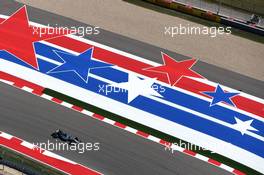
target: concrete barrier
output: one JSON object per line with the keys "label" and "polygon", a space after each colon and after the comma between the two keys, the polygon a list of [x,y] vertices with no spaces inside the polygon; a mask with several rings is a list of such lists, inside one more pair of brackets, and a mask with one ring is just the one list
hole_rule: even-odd
{"label": "concrete barrier", "polygon": [[231,19],[223,17],[221,19],[221,23],[225,25],[233,27],[249,32],[254,33],[259,35],[264,36],[264,29],[257,26],[250,25],[242,21],[234,20],[236,19]]}
{"label": "concrete barrier", "polygon": [[[260,27],[256,26],[249,25],[246,21],[239,21],[234,19],[230,19],[227,17],[221,16],[209,11],[205,11],[205,10],[194,7],[170,0],[143,0],[154,4],[155,4],[178,11],[195,16],[205,19],[223,24],[229,26],[237,28],[253,33],[264,36],[264,29]],[[260,0],[263,1],[263,6],[264,4],[264,0]],[[255,0],[257,1],[259,0]]]}
{"label": "concrete barrier", "polygon": [[198,8],[183,4],[170,0],[145,0],[145,1],[162,6],[168,8],[185,13],[202,18],[213,21],[218,22],[220,22],[220,16],[211,12],[200,9],[198,9]]}
{"label": "concrete barrier", "polygon": [[264,15],[264,0],[209,0],[216,3],[219,3],[219,1],[223,4],[228,5],[228,6],[237,8],[252,12],[253,13],[257,13],[263,15]]}
{"label": "concrete barrier", "polygon": [[[173,1],[171,0],[155,0],[157,1],[154,0],[158,5],[160,5],[170,8],[170,6]],[[150,0],[152,1],[154,1],[152,0]]]}

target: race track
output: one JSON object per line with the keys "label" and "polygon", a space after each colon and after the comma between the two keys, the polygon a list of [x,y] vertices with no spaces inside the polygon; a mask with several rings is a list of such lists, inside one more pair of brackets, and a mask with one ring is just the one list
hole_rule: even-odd
{"label": "race track", "polygon": [[[120,175],[127,174],[167,174],[179,175],[186,174],[196,175],[217,174],[230,174],[223,170],[178,152],[173,155],[161,146],[152,142],[114,127],[88,117],[63,107],[2,83],[0,83],[0,98],[1,104],[0,109],[1,113],[0,118],[0,126],[1,130],[33,143],[46,142],[50,137],[51,132],[58,128],[65,130],[85,142],[100,142],[100,151],[86,152],[82,154],[70,151],[66,152],[57,152],[58,154],[106,174]],[[260,81],[220,68],[213,66],[203,62],[199,62],[193,69],[211,80],[218,82],[236,89],[241,89],[250,94],[263,98],[264,83]],[[90,39],[113,47],[157,62],[161,62],[160,51],[164,51],[178,60],[187,59],[184,56],[134,40],[101,29],[100,35],[96,36],[89,36]],[[88,26],[79,22],[33,8],[28,7],[30,20],[44,24],[58,24],[66,26]],[[8,15],[15,11],[22,4],[12,3],[8,9],[4,7],[0,7],[0,13]]]}
{"label": "race track", "polygon": [[1,130],[21,138],[32,143],[47,143],[48,139],[52,140],[50,134],[55,130],[59,128],[64,130],[75,136],[77,136],[84,142],[100,142],[100,151],[96,151],[86,152],[82,154],[72,151],[57,152],[58,154],[96,170],[107,175],[119,175],[146,174],[182,175],[186,174],[199,175],[209,175],[213,173],[217,175],[230,174],[223,170],[191,157],[177,152],[172,153],[168,151],[165,151],[164,147],[115,127],[106,124],[51,102],[5,84],[0,83],[0,99],[1,103],[0,108],[1,113],[0,122],[0,126]]}

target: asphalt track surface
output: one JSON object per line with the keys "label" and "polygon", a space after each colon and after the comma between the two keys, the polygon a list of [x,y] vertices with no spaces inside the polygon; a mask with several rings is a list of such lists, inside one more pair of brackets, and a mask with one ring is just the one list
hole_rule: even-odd
{"label": "asphalt track surface", "polygon": [[178,152],[172,153],[166,150],[160,145],[122,130],[69,109],[10,86],[0,82],[0,128],[3,131],[24,139],[32,143],[47,143],[47,140],[54,141],[50,135],[55,129],[60,128],[73,135],[78,137],[85,143],[92,142],[90,143],[100,142],[100,151],[87,151],[83,154],[73,151],[54,151],[59,154],[74,161],[81,163],[102,173],[112,175],[124,175],[141,174],[148,175],[152,174],[163,175],[205,175],[214,174],[218,175],[229,174],[223,170],[191,157]]}
{"label": "asphalt track surface", "polygon": [[[51,139],[49,134],[55,129],[60,128],[78,137],[85,142],[100,142],[100,150],[87,152],[81,154],[71,151],[57,152],[58,154],[106,174],[165,174],[180,174],[194,175],[219,174],[230,174],[225,171],[201,161],[185,155],[181,153],[176,153],[172,154],[159,145],[99,121],[95,120],[66,108],[32,95],[28,93],[4,84],[0,82],[0,129],[3,131],[31,142],[36,143],[47,142],[47,139]],[[195,69],[207,78],[231,87],[243,90],[259,97],[263,97],[264,95],[261,91],[264,87],[264,83],[208,64],[199,61]],[[161,62],[160,51],[164,51],[179,60],[186,58],[180,55],[155,47],[121,36],[102,30],[99,36],[90,36],[89,38],[98,42],[150,59],[157,62]],[[58,24],[66,26],[85,26],[87,25],[66,18],[29,7],[29,15],[32,21],[44,24]],[[22,5],[9,1],[8,8],[4,6],[0,6],[0,13],[9,15]]]}

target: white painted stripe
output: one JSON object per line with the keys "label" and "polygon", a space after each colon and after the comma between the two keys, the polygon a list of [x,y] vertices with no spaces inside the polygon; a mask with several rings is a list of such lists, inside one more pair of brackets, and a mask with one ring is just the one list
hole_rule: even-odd
{"label": "white painted stripe", "polygon": [[26,141],[22,141],[21,145],[30,149],[36,148],[37,146]]}
{"label": "white painted stripe", "polygon": [[229,172],[233,172],[234,170],[235,169],[231,167],[224,164],[221,164],[220,167],[225,170]]}
{"label": "white painted stripe", "polygon": [[71,108],[73,107],[73,105],[64,101],[60,104],[66,107]]}
{"label": "white painted stripe", "polygon": [[47,99],[47,100],[51,100],[53,97],[46,94],[42,94],[41,97]]}
{"label": "white painted stripe", "polygon": [[154,142],[159,143],[161,139],[151,135],[150,136],[149,134],[148,139]]}
{"label": "white painted stripe", "polygon": [[0,137],[2,137],[9,140],[13,138],[13,136],[7,133],[1,132],[0,135]]}
{"label": "white painted stripe", "polygon": [[107,118],[104,118],[103,121],[109,124],[114,125],[115,121],[112,120]]}
{"label": "white painted stripe", "polygon": [[0,18],[6,19],[10,16],[0,14]]}
{"label": "white painted stripe", "polygon": [[136,134],[138,130],[135,129],[128,126],[124,129],[124,130],[128,131],[132,133]]}
{"label": "white painted stripe", "polygon": [[185,149],[174,144],[172,144],[171,147],[171,149],[178,151],[183,152]]}
{"label": "white painted stripe", "polygon": [[38,58],[44,61],[57,65],[61,65],[63,64],[59,62],[54,60],[38,54],[36,54],[37,58]]}
{"label": "white painted stripe", "polygon": [[84,110],[80,112],[89,116],[93,116],[94,114],[94,113],[87,110]]}
{"label": "white painted stripe", "polygon": [[25,91],[32,93],[33,89],[30,88],[26,86],[24,86],[21,88]]}
{"label": "white painted stripe", "polygon": [[206,162],[210,159],[209,158],[199,154],[196,154],[195,157]]}
{"label": "white painted stripe", "polygon": [[2,82],[10,85],[14,85],[14,82],[9,81],[1,79],[0,78],[0,82]]}

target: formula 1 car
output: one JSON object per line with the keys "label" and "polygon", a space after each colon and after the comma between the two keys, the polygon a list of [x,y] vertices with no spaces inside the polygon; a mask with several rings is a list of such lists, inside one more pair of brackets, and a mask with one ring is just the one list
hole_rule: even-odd
{"label": "formula 1 car", "polygon": [[70,144],[74,143],[77,144],[81,142],[78,138],[79,137],[73,137],[70,135],[66,133],[59,129],[58,129],[50,135],[52,136],[52,137],[56,139],[60,139],[61,141],[68,142]]}

